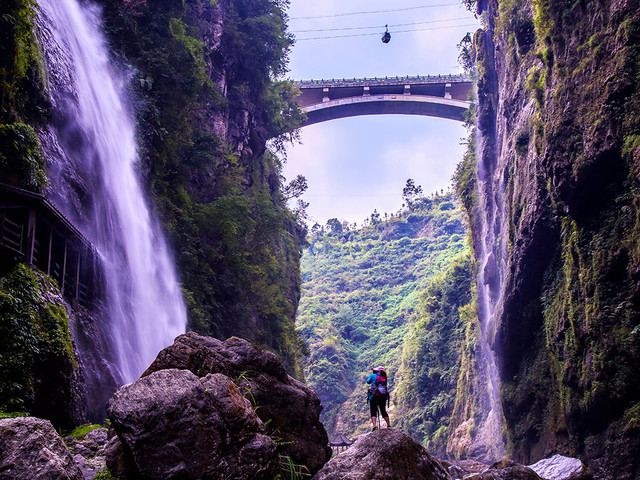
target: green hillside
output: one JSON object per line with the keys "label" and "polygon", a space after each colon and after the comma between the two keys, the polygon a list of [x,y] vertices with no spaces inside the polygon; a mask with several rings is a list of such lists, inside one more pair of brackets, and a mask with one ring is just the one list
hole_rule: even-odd
{"label": "green hillside", "polygon": [[[409,327],[416,319],[416,309],[423,291],[457,259],[469,257],[466,216],[452,192],[445,195],[421,199],[400,215],[380,221],[375,213],[369,225],[359,230],[342,231],[336,222],[329,221],[326,229],[316,232],[302,258],[302,296],[298,313],[297,326],[310,351],[305,368],[306,379],[318,393],[324,405],[322,420],[330,433],[340,430],[350,436],[368,429],[368,408],[363,384],[372,366],[382,364],[387,367],[392,391],[397,391],[397,376]],[[392,395],[391,418],[395,423],[393,399]]]}

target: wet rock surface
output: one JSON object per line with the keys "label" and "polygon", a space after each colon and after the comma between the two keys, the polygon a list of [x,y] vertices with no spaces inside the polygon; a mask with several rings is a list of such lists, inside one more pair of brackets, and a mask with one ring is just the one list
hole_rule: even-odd
{"label": "wet rock surface", "polygon": [[29,417],[19,417],[0,420],[0,480],[83,480],[83,474],[64,443],[48,420]]}
{"label": "wet rock surface", "polygon": [[[123,448],[108,451],[127,455],[136,472],[149,479],[179,478],[184,479],[216,478],[235,479],[272,479],[279,465],[275,442],[266,435],[265,427],[255,413],[249,401],[243,398],[237,386],[227,377],[221,374],[209,374],[200,379],[189,370],[165,369],[148,375],[133,383],[120,388],[107,404],[108,413]],[[118,459],[110,458],[108,464],[118,463]]]}
{"label": "wet rock surface", "polygon": [[341,480],[345,479],[354,480],[448,480],[452,478],[442,464],[423,447],[405,433],[394,429],[381,429],[371,433],[359,436],[350,448],[332,459],[314,476],[312,480]]}
{"label": "wet rock surface", "polygon": [[319,419],[319,415],[322,408],[318,395],[308,386],[288,375],[278,357],[272,353],[256,347],[244,340],[233,337],[223,342],[214,338],[206,337],[191,332],[176,338],[174,344],[162,350],[143,376],[169,368],[186,369],[201,377],[211,373],[221,373],[234,380],[246,396],[255,402],[256,413],[267,427],[267,431],[281,439],[279,452],[290,457],[294,463],[307,466],[312,473],[318,470],[331,456],[327,433]]}
{"label": "wet rock surface", "polygon": [[567,457],[560,455],[555,455],[549,458],[543,459],[530,466],[538,475],[546,480],[589,480],[593,478],[584,464],[579,459]]}

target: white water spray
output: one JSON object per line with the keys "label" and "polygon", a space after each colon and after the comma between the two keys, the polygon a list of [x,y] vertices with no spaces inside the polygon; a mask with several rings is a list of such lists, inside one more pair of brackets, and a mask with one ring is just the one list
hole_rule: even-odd
{"label": "white water spray", "polygon": [[505,213],[503,177],[494,171],[495,158],[484,158],[497,152],[496,146],[487,148],[484,142],[492,139],[484,139],[478,130],[477,146],[479,188],[482,210],[481,227],[480,263],[477,282],[479,306],[478,310],[481,326],[480,364],[482,369],[481,373],[486,389],[483,403],[484,419],[478,429],[475,442],[484,453],[485,461],[494,461],[502,458],[505,452],[505,446],[503,429],[504,418],[500,400],[500,382],[493,344],[495,340],[498,318],[502,306],[504,277],[503,273],[507,271],[507,246],[506,229],[502,228]]}
{"label": "white water spray", "polygon": [[[134,123],[125,101],[124,80],[111,65],[104,37],[100,29],[101,22],[98,8],[84,3],[82,8],[76,0],[39,0],[47,33],[53,37],[49,43],[59,50],[50,69],[67,70],[50,73],[59,77],[57,83],[64,87],[51,94],[55,116],[62,117],[54,134],[65,158],[74,165],[51,173],[52,190],[56,190],[59,206],[97,248],[104,263],[106,291],[109,312],[108,327],[118,368],[123,381],[130,382],[136,379],[153,360],[159,351],[186,329],[186,311],[170,254],[156,221],[152,219],[136,174],[138,155]],[[80,196],[81,206],[73,203],[74,190],[69,185],[82,183],[89,197]],[[56,56],[47,54],[49,60]]]}

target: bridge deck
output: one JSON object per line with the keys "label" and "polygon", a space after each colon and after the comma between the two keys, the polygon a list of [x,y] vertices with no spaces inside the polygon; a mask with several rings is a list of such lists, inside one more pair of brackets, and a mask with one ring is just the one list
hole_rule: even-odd
{"label": "bridge deck", "polygon": [[432,116],[464,121],[464,112],[469,106],[469,93],[473,85],[471,79],[465,75],[428,75],[426,76],[385,77],[320,80],[307,80],[295,82],[301,93],[296,100],[307,114],[307,120],[304,125],[308,125],[334,119],[352,116],[382,114],[402,114]]}

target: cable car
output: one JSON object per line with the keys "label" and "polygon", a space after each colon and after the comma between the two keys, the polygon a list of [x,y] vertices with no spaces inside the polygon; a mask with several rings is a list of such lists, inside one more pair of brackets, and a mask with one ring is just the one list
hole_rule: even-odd
{"label": "cable car", "polygon": [[386,44],[390,42],[391,36],[388,30],[388,25],[385,25],[386,30],[381,39],[384,44]]}

